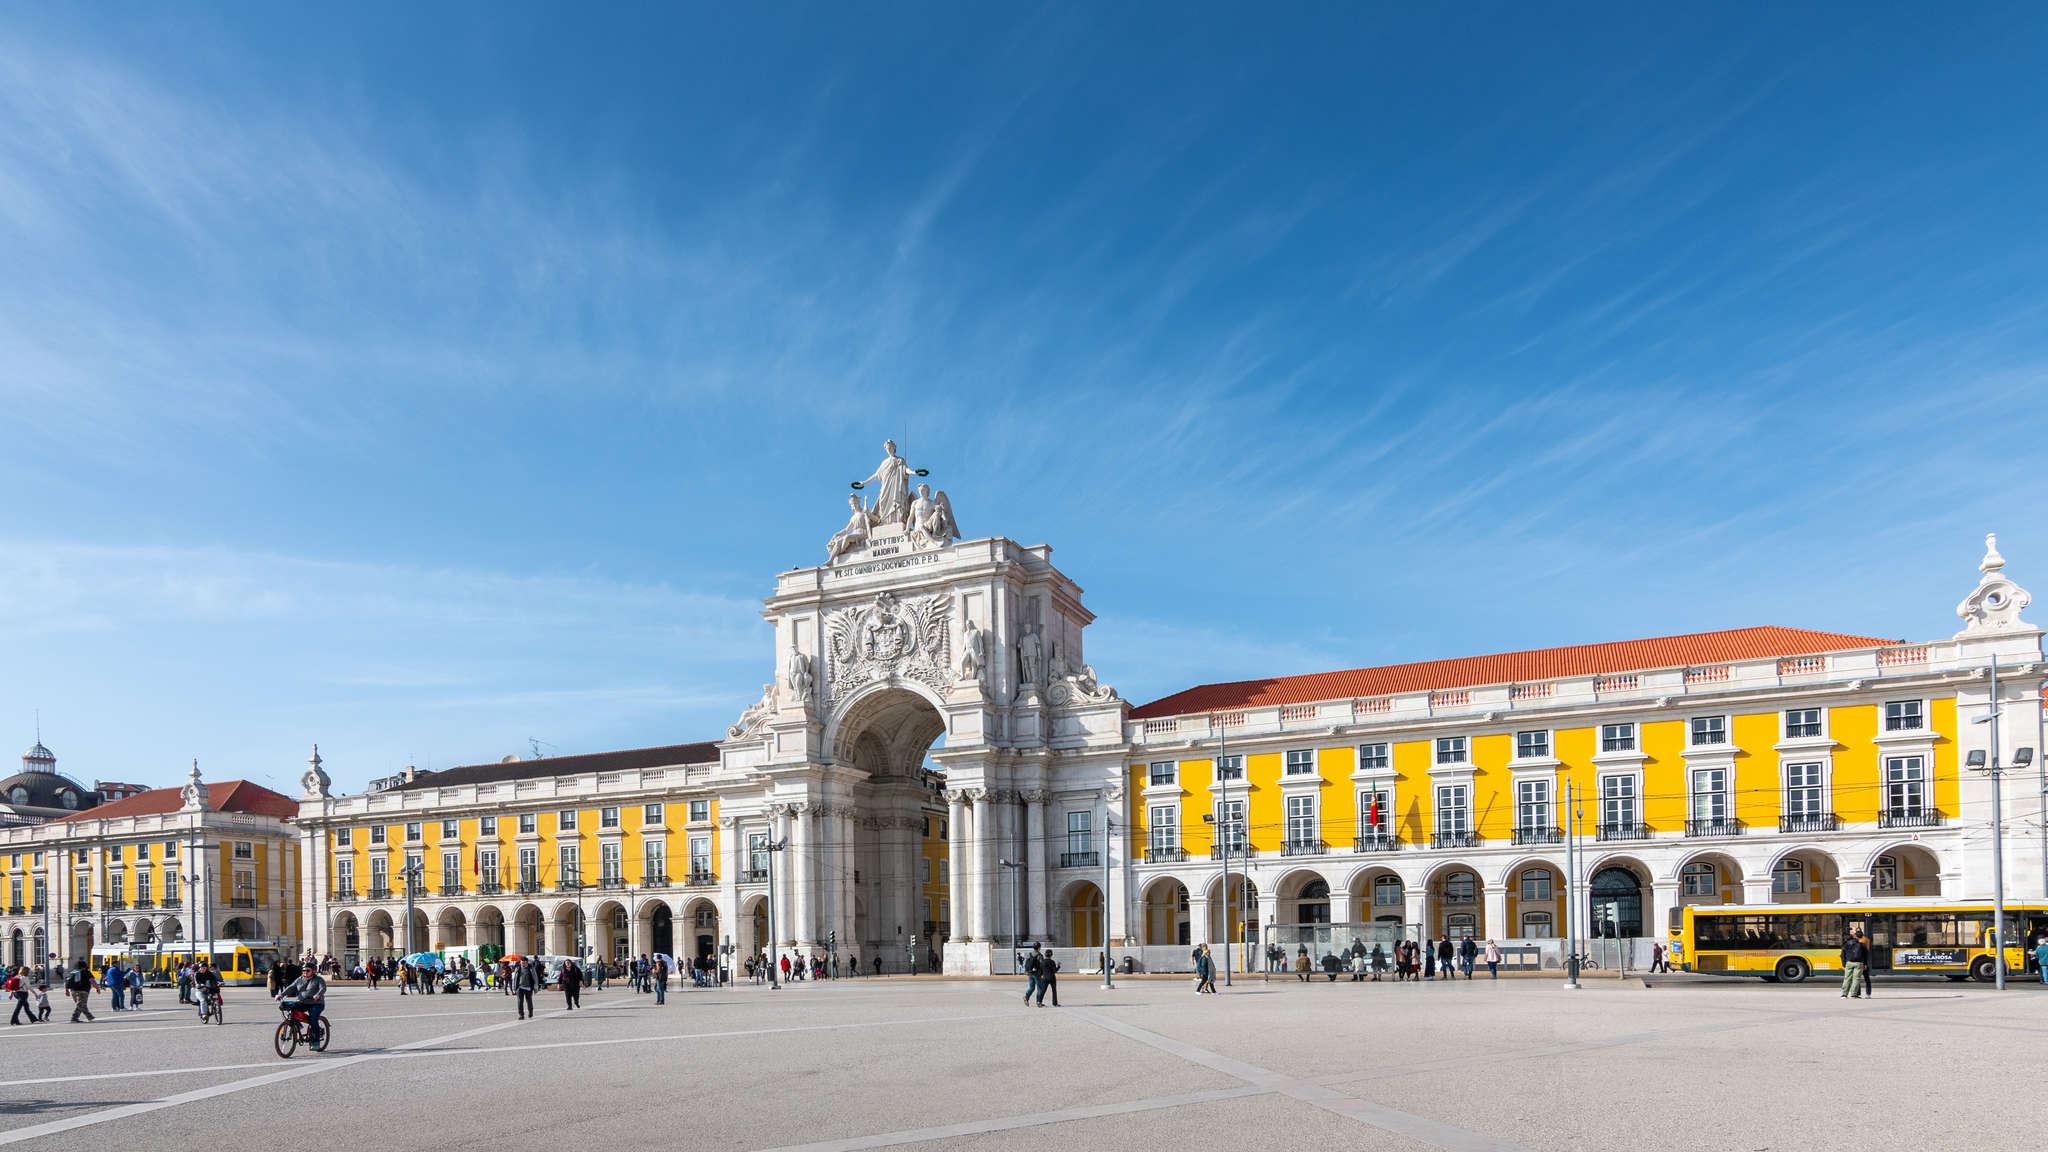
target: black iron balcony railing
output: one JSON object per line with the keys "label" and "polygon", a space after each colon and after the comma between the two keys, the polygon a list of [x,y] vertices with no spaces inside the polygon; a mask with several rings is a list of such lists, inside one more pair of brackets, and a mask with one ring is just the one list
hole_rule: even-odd
{"label": "black iron balcony railing", "polygon": [[392,890],[387,886],[373,884],[369,890],[369,899],[376,900],[389,899],[392,895]]}
{"label": "black iron balcony railing", "polygon": [[1464,831],[1462,832],[1446,832],[1433,834],[1431,840],[1431,848],[1473,848],[1482,846],[1483,838],[1475,832]]}
{"label": "black iron balcony railing", "polygon": [[[161,900],[159,906],[164,909],[175,909],[180,907],[180,901],[178,896],[174,895],[168,895]],[[36,905],[36,911],[40,912],[40,905]]]}
{"label": "black iron balcony railing", "polygon": [[240,909],[253,909],[257,907],[257,899],[253,896],[244,896],[238,895],[230,898],[230,907]]}
{"label": "black iron balcony railing", "polygon": [[600,876],[597,886],[601,889],[623,889],[626,885],[623,875]]}
{"label": "black iron balcony railing", "polygon": [[1831,832],[1838,829],[1838,817],[1833,814],[1809,814],[1811,815],[1783,816],[1779,822],[1780,832]]}
{"label": "black iron balcony railing", "polygon": [[444,883],[439,886],[439,894],[445,897],[463,895],[463,885],[458,882],[454,883]]}
{"label": "black iron balcony railing", "polygon": [[1394,851],[1400,849],[1402,844],[1398,837],[1387,833],[1375,832],[1357,836],[1354,840],[1354,853],[1373,853]]}
{"label": "black iron balcony railing", "polygon": [[153,900],[146,898],[139,898],[133,902],[132,907],[139,910],[149,910],[155,907]]}
{"label": "black iron balcony railing", "polygon": [[1640,823],[1620,823],[1599,825],[1596,838],[1601,841],[1632,840],[1646,840],[1652,838],[1652,832],[1646,824]]}
{"label": "black iron balcony railing", "polygon": [[1741,835],[1744,826],[1738,821],[1731,818],[1710,818],[1706,819],[1689,819],[1686,823],[1686,836],[1691,837],[1727,837]]}
{"label": "black iron balcony railing", "polygon": [[104,907],[110,910],[124,910],[128,907],[127,903],[124,899],[115,898],[104,901]]}
{"label": "black iron balcony railing", "polygon": [[1942,826],[1943,816],[1939,812],[1926,810],[1879,813],[1879,828],[1925,828]]}
{"label": "black iron balcony railing", "polygon": [[670,884],[670,880],[664,870],[652,870],[643,872],[643,877],[641,883],[643,887],[654,888],[667,888]]}
{"label": "black iron balcony railing", "polygon": [[1327,842],[1319,839],[1292,839],[1283,843],[1282,852],[1283,857],[1327,854],[1328,850]]}
{"label": "black iron balcony railing", "polygon": [[756,883],[765,882],[768,878],[768,871],[764,868],[750,868],[743,871],[742,881],[746,883]]}
{"label": "black iron balcony railing", "polygon": [[541,892],[543,884],[537,879],[522,879],[516,882],[516,891],[521,894],[536,894]]}
{"label": "black iron balcony railing", "polygon": [[1174,863],[1185,862],[1187,854],[1183,846],[1162,844],[1147,844],[1145,848],[1145,858],[1148,862],[1163,863]]}
{"label": "black iron balcony railing", "polygon": [[1100,853],[1093,851],[1085,852],[1062,852],[1060,867],[1098,867],[1101,863]]}
{"label": "black iron balcony railing", "polygon": [[479,880],[477,887],[478,893],[485,895],[496,895],[503,893],[503,884],[500,880],[493,878]]}
{"label": "black iron balcony railing", "polygon": [[718,882],[718,875],[712,870],[694,870],[688,875],[684,886],[695,887],[716,886]]}
{"label": "black iron balcony railing", "polygon": [[332,892],[331,899],[335,901],[352,901],[358,899],[361,894],[352,886],[335,888]]}
{"label": "black iron balcony railing", "polygon": [[[1246,843],[1233,843],[1228,846],[1228,855],[1233,860],[1248,859],[1257,856],[1257,850]],[[1210,855],[1211,861],[1220,861],[1224,859],[1226,849],[1220,845],[1212,848]]]}
{"label": "black iron balcony railing", "polygon": [[8,914],[12,916],[23,916],[27,914],[24,906],[20,905],[10,905],[7,910]]}
{"label": "black iron balcony railing", "polygon": [[1552,845],[1562,843],[1563,833],[1561,829],[1554,827],[1516,827],[1513,832],[1513,845]]}

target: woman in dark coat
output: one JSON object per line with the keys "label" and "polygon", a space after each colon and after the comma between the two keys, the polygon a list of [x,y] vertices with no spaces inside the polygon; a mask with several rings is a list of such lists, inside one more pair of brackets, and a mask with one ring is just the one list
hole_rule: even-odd
{"label": "woman in dark coat", "polygon": [[583,973],[573,960],[563,961],[560,977],[560,984],[565,997],[565,1008],[574,1009],[580,1006],[580,990],[583,980]]}

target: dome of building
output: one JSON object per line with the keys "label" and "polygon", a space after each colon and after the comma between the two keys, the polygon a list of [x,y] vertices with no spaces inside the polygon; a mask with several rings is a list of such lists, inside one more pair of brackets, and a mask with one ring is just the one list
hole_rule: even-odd
{"label": "dome of building", "polygon": [[53,770],[56,760],[54,754],[38,740],[22,757],[24,771],[32,771],[36,770],[49,771]]}
{"label": "dome of building", "polygon": [[22,772],[0,781],[0,802],[20,808],[35,808],[65,812],[82,810],[96,806],[100,798],[93,790],[54,772],[33,770]]}

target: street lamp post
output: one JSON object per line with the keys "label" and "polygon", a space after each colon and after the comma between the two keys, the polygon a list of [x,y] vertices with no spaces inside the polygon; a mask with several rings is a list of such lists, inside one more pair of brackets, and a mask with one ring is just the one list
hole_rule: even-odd
{"label": "street lamp post", "polygon": [[1566,800],[1566,873],[1565,880],[1566,954],[1564,964],[1566,975],[1566,987],[1571,990],[1578,990],[1576,891],[1576,867],[1577,829],[1575,785],[1568,781]]}
{"label": "street lamp post", "polygon": [[[2006,947],[2002,833],[2002,802],[2000,721],[2003,705],[2000,695],[1997,656],[1993,655],[1990,666],[1990,704],[1985,715],[1973,719],[1972,723],[1989,724],[1989,755],[1981,749],[1970,752],[1966,762],[1970,768],[1988,772],[1992,791],[1992,836],[1994,900],[1992,934],[1995,986],[2002,990],[2006,985]],[[2031,763],[2035,750],[2031,747],[2016,749],[2013,768],[2022,768]]]}
{"label": "street lamp post", "polygon": [[1222,908],[1224,917],[1225,957],[1225,986],[1232,985],[1234,925],[1232,910],[1232,892],[1230,859],[1234,825],[1231,819],[1228,794],[1227,735],[1212,713],[1212,724],[1216,724],[1219,741],[1218,751],[1215,763],[1219,810],[1216,819],[1222,839]]}
{"label": "street lamp post", "polygon": [[405,880],[406,894],[406,909],[407,931],[405,935],[407,943],[406,955],[410,956],[418,953],[417,939],[414,916],[415,910],[416,889],[419,878],[423,873],[423,864],[418,861],[410,861],[400,869],[400,876]]}
{"label": "street lamp post", "polygon": [[1104,880],[1102,892],[1102,909],[1103,989],[1113,990],[1113,968],[1110,932],[1110,901],[1111,879],[1110,845],[1112,840],[1112,831],[1115,827],[1114,821],[1105,813],[1105,824],[1102,856],[1104,869]]}
{"label": "street lamp post", "polygon": [[[1017,903],[1015,874],[1014,870],[1020,867],[1019,863],[999,858],[998,863],[1001,868],[1011,870],[1010,877],[1005,886],[1008,891],[1008,897],[1012,959],[1014,976],[1017,970],[1019,939],[1017,929]],[[1107,893],[1105,889],[1105,907],[1107,902]]]}
{"label": "street lamp post", "polygon": [[776,934],[775,884],[773,868],[773,862],[776,853],[783,851],[790,839],[786,836],[778,841],[768,841],[765,845],[767,891],[769,948],[766,957],[770,988],[781,990],[778,974],[778,957],[779,945],[775,938]]}

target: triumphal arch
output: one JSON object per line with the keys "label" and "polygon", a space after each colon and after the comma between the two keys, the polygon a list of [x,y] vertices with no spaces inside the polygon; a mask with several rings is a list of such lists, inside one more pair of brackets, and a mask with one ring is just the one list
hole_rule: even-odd
{"label": "triumphal arch", "polygon": [[[1099,900],[1111,822],[1120,810],[1125,704],[1086,662],[1084,631],[1092,620],[1078,586],[1052,564],[1050,548],[997,537],[962,538],[948,495],[924,484],[891,442],[880,465],[849,498],[847,524],[829,539],[822,563],[781,573],[762,613],[773,629],[778,676],[719,743],[722,775],[749,778],[761,787],[724,795],[728,828],[760,827],[786,850],[775,853],[775,943],[809,951],[832,939],[867,956],[899,950],[923,922],[921,844],[937,801],[943,801],[950,938],[942,942],[946,971],[989,972],[1001,940],[1071,934],[1052,917],[1071,914],[1061,894],[1085,879]],[[1110,904],[1122,898],[1120,879],[1111,874]],[[928,760],[943,770],[936,798]]]}

